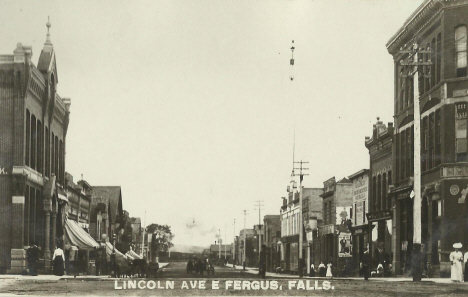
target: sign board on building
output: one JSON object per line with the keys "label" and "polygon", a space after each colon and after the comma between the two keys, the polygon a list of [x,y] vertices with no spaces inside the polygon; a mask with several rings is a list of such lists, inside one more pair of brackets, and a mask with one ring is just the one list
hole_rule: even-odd
{"label": "sign board on building", "polygon": [[340,233],[338,236],[338,245],[339,243],[338,249],[339,253],[338,254],[339,257],[352,257],[352,250],[351,233]]}
{"label": "sign board on building", "polygon": [[0,175],[9,175],[12,173],[11,166],[10,168],[6,167],[4,167],[0,166]]}
{"label": "sign board on building", "polygon": [[321,232],[323,235],[330,234],[334,234],[334,226],[335,228],[334,224],[330,224],[328,225],[324,225],[319,228],[321,228]]}
{"label": "sign board on building", "polygon": [[367,200],[368,202],[368,176],[367,174],[357,178],[353,180],[353,206],[355,207],[354,212],[355,216],[353,220],[354,225],[362,225],[367,223],[365,219],[365,214],[367,211],[366,206],[368,205]]}

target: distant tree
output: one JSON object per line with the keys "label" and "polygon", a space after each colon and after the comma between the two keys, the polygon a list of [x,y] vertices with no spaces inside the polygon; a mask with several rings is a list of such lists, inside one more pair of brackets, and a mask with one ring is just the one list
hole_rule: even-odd
{"label": "distant tree", "polygon": [[146,228],[147,234],[151,234],[151,251],[154,256],[158,251],[167,252],[170,248],[174,246],[172,242],[175,235],[171,232],[171,227],[167,225],[151,224]]}

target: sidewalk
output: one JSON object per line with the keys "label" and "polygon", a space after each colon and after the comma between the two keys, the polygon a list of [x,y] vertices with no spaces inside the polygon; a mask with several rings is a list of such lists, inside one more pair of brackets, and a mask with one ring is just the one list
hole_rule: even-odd
{"label": "sidewalk", "polygon": [[[108,275],[102,275],[98,276],[92,275],[77,275],[76,277],[73,275],[62,275],[64,276],[48,275],[49,274],[35,276],[25,275],[3,274],[5,275],[0,275],[0,280],[25,280],[44,281],[48,281],[69,280],[67,279],[74,280],[119,280],[119,278],[113,278]],[[170,263],[159,263],[160,269],[165,267]]]}
{"label": "sidewalk", "polygon": [[[393,282],[413,282],[413,279],[410,277],[370,277],[368,281]],[[360,280],[365,281],[363,277],[333,277],[329,278],[319,277],[314,277],[304,276],[303,279],[321,279],[344,280]],[[298,275],[284,274],[275,273],[271,272],[266,272],[266,277],[279,278],[284,278],[299,279]],[[442,283],[448,283],[446,284],[452,283],[451,278],[423,278],[422,280],[423,282]],[[257,268],[250,267],[246,267],[245,273],[258,275],[259,272]],[[236,270],[243,270],[243,266],[240,265],[236,265]],[[225,266],[232,267],[232,264],[228,264]],[[468,283],[463,283],[467,285]]]}

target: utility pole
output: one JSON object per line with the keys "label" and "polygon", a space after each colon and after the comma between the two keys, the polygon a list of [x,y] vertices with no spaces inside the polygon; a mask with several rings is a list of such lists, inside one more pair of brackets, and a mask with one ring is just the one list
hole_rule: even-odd
{"label": "utility pole", "polygon": [[142,259],[144,256],[144,246],[145,236],[146,220],[146,212],[145,210],[144,225],[143,230],[142,241],[141,252],[140,250],[141,254]]}
{"label": "utility pole", "polygon": [[299,277],[302,278],[303,276],[303,231],[303,219],[302,215],[303,209],[303,188],[302,183],[304,175],[309,175],[303,173],[304,170],[308,170],[310,168],[305,168],[304,169],[303,164],[307,164],[310,162],[303,162],[302,160],[299,162],[295,162],[296,164],[300,164],[300,168],[294,168],[300,170],[299,177],[300,175],[300,182],[299,189],[300,187],[299,198],[299,251]]}
{"label": "utility pole", "polygon": [[414,102],[414,179],[413,190],[414,194],[413,201],[413,243],[412,266],[413,281],[421,281],[422,271],[421,230],[421,169],[420,148],[421,144],[420,133],[420,118],[419,77],[418,68],[421,66],[429,66],[432,64],[430,58],[426,63],[418,58],[418,54],[429,54],[431,53],[430,49],[424,50],[419,48],[416,42],[412,45],[412,49],[401,49],[400,53],[405,54],[409,54],[406,61],[401,60],[400,63],[404,68],[406,66],[407,74],[403,77],[412,77],[413,81],[414,96],[413,94]]}
{"label": "utility pole", "polygon": [[243,268],[245,272],[246,266],[246,244],[247,246],[246,239],[246,222],[247,210],[245,210],[243,211],[244,215],[244,226],[243,235],[244,239],[243,254]]}
{"label": "utility pole", "polygon": [[221,237],[220,228],[219,231],[218,239],[219,249],[219,259],[221,259]]}
{"label": "utility pole", "polygon": [[224,248],[224,252],[225,260],[227,258],[226,251],[226,243],[227,245],[226,238],[226,232],[227,234],[226,228],[226,224],[224,225],[225,229],[225,235]]}
{"label": "utility pole", "polygon": [[237,258],[236,255],[237,257],[236,248],[236,243],[235,226],[235,220],[234,218],[233,227],[233,253],[232,251],[233,257],[232,261],[233,263],[233,268],[235,268],[235,266]]}
{"label": "utility pole", "polygon": [[259,214],[259,218],[258,233],[258,254],[260,258],[261,240],[262,236],[261,227],[261,210],[263,210],[263,206],[264,206],[263,202],[265,202],[262,200],[257,200],[256,203],[258,203],[254,206],[256,206],[255,211],[258,207]]}

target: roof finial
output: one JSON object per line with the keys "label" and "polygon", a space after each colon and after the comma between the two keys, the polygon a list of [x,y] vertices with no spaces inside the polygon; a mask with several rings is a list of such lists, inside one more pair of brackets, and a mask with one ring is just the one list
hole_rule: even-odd
{"label": "roof finial", "polygon": [[50,21],[50,17],[48,15],[48,22],[46,24],[47,29],[47,33],[46,44],[51,44],[50,35],[49,28],[50,30],[51,25]]}

